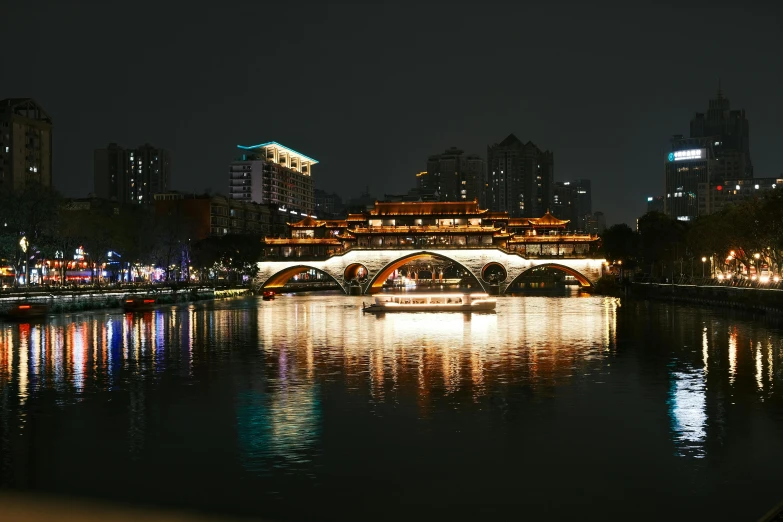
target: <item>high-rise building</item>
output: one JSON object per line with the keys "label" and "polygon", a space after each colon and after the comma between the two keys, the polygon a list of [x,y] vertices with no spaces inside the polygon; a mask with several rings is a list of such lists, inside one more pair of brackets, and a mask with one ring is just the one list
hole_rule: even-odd
{"label": "high-rise building", "polygon": [[551,209],[552,214],[563,220],[569,220],[568,228],[571,230],[585,230],[587,218],[592,213],[591,190],[591,184],[590,180],[584,179],[578,179],[573,181],[555,182],[553,190],[553,199]]}
{"label": "high-rise building", "polygon": [[670,139],[670,151],[666,153],[665,162],[664,212],[671,217],[688,222],[701,214],[709,213],[708,209],[699,204],[708,200],[699,197],[699,187],[712,188],[729,179],[748,179],[753,177],[753,170],[749,149],[749,126],[744,110],[730,110],[729,100],[724,97],[719,86],[717,97],[709,101],[709,107],[707,113],[697,113],[691,121],[689,139],[677,134]]}
{"label": "high-rise building", "polygon": [[311,175],[312,168],[318,161],[274,141],[252,146],[237,145],[243,152],[242,156],[230,164],[229,183],[229,198],[265,204],[276,204],[292,213],[311,215],[315,210],[314,184]]}
{"label": "high-rise building", "polygon": [[730,110],[730,100],[725,98],[719,83],[716,99],[709,100],[707,113],[696,113],[690,123],[690,138],[708,138],[717,163],[714,168],[714,174],[721,179],[744,179],[753,177],[753,168],[750,155],[749,138],[749,124],[744,110]]}
{"label": "high-rise building", "polygon": [[127,149],[111,142],[106,148],[94,150],[94,192],[97,197],[115,200],[123,204],[151,204],[154,194],[167,192],[169,188],[170,172],[170,156],[168,151],[146,144],[134,149]]}
{"label": "high-rise building", "polygon": [[487,170],[488,175],[487,206],[491,211],[506,211],[513,217],[538,216],[543,215],[553,203],[554,182],[554,166],[553,153],[549,151],[542,151],[532,142],[523,143],[515,135],[511,134],[501,142],[488,147]]}
{"label": "high-rise building", "polygon": [[52,187],[52,118],[31,98],[10,98],[0,101],[0,188],[21,189],[29,180],[47,187]]}
{"label": "high-rise building", "polygon": [[476,154],[466,154],[461,150],[453,146],[443,153],[430,156],[427,161],[427,171],[416,175],[421,192],[427,194],[438,194],[440,201],[447,201],[475,200],[484,207],[484,183],[485,161]]}

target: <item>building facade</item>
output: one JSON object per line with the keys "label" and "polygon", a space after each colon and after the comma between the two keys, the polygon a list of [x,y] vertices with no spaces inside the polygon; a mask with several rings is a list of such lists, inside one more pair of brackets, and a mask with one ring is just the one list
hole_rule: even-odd
{"label": "building facade", "polygon": [[527,215],[543,215],[552,206],[554,190],[554,167],[553,152],[543,151],[531,142],[523,143],[513,133],[501,142],[488,147],[487,160],[487,192],[486,199],[487,207],[493,211],[508,212],[511,217],[521,217]]}
{"label": "building facade", "polygon": [[698,197],[699,215],[706,215],[719,212],[729,205],[753,199],[773,190],[783,190],[783,176],[776,178],[760,178],[726,179],[716,184],[705,183],[699,184]]}
{"label": "building facade", "polygon": [[588,218],[592,213],[591,188],[591,184],[590,180],[584,179],[578,179],[573,181],[557,182],[554,183],[553,198],[551,209],[552,214],[561,219],[569,221],[569,229],[574,230],[585,230],[586,223]]}
{"label": "building facade", "polygon": [[52,118],[31,98],[10,98],[0,101],[0,189],[20,190],[30,181],[47,187],[52,187]]}
{"label": "building facade", "polygon": [[437,193],[439,201],[470,201],[477,200],[483,207],[485,201],[484,190],[485,182],[484,178],[485,168],[485,160],[476,154],[465,154],[462,150],[452,147],[440,154],[431,155],[427,161],[427,170],[417,174],[417,184],[421,193],[433,195]]}
{"label": "building facade", "polygon": [[315,212],[317,216],[328,217],[333,217],[342,214],[344,210],[342,199],[337,193],[328,193],[324,190],[316,189],[314,190],[315,206]]}
{"label": "building facade", "polygon": [[239,201],[220,195],[197,195],[169,192],[154,195],[153,202],[155,214],[159,216],[176,216],[183,219],[186,224],[190,238],[193,242],[210,237],[218,237],[230,234],[255,235],[261,237],[279,237],[288,234],[288,222],[299,218],[299,214],[292,214],[288,211],[280,211],[276,205],[266,205],[243,201]]}
{"label": "building facade", "polygon": [[167,150],[145,144],[134,149],[127,149],[111,142],[106,148],[94,150],[94,192],[96,196],[117,201],[123,204],[151,204],[154,194],[168,192],[171,167],[170,155]]}
{"label": "building facade", "polygon": [[696,113],[690,124],[690,138],[675,134],[670,141],[670,149],[665,156],[664,211],[668,216],[684,221],[690,221],[699,216],[700,200],[704,201],[705,196],[699,194],[699,187],[718,186],[725,180],[738,179],[751,179],[753,175],[753,168],[750,156],[749,137],[749,125],[744,110],[731,110],[729,100],[725,98],[719,87],[717,97],[709,101],[708,111],[704,113]]}
{"label": "building facade", "polygon": [[229,165],[229,198],[236,200],[275,205],[285,209],[308,215],[314,214],[316,206],[312,173],[312,168],[318,161],[276,142],[269,142],[252,146],[237,146],[243,152],[242,156]]}

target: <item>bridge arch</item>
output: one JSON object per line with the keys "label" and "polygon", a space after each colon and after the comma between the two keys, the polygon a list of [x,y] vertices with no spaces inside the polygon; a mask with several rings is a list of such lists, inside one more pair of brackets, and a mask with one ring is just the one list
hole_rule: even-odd
{"label": "bridge arch", "polygon": [[363,279],[368,277],[369,271],[365,265],[361,263],[352,263],[347,266],[343,272],[343,277],[346,282],[349,281]]}
{"label": "bridge arch", "polygon": [[365,293],[371,294],[380,292],[385,282],[392,273],[399,268],[415,260],[430,257],[446,260],[457,265],[466,271],[480,288],[484,287],[478,277],[464,264],[454,259],[441,254],[427,251],[418,251],[398,258],[388,263],[375,274],[373,276],[370,282],[365,289]]}
{"label": "bridge arch", "polygon": [[320,268],[302,264],[304,265],[296,265],[287,267],[271,275],[261,286],[261,288],[268,288],[272,289],[281,288],[294,276],[300,273],[310,270],[314,270],[322,274],[324,274],[333,281],[338,284],[339,288],[345,293],[347,293],[342,282],[338,281],[332,274]]}
{"label": "bridge arch", "polygon": [[484,265],[481,270],[481,278],[485,283],[504,282],[508,276],[508,272],[505,266],[501,262],[493,261]]}
{"label": "bridge arch", "polygon": [[511,288],[526,274],[532,270],[536,269],[547,268],[556,269],[574,277],[579,283],[582,288],[592,288],[593,284],[588,277],[577,270],[567,266],[556,263],[544,263],[542,264],[536,265],[524,270],[513,279],[507,286],[505,291]]}

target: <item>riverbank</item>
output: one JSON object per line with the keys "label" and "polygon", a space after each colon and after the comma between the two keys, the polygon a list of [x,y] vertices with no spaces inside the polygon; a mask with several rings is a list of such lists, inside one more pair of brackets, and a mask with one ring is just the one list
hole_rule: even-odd
{"label": "riverbank", "polygon": [[108,287],[104,288],[48,289],[33,289],[26,291],[3,292],[0,296],[0,315],[4,314],[12,307],[22,302],[47,305],[51,313],[59,313],[114,308],[121,308],[122,301],[129,296],[153,295],[159,304],[169,304],[214,299],[217,293],[232,290],[241,290],[247,293],[248,289],[226,289],[217,290],[211,287],[201,286],[190,286],[186,287],[146,287],[118,288]]}
{"label": "riverbank", "polygon": [[777,289],[749,288],[724,285],[698,285],[676,284],[641,283],[634,282],[624,287],[626,291],[624,295],[628,297],[682,302],[712,306],[718,306],[764,313],[772,313],[783,314],[783,290]]}

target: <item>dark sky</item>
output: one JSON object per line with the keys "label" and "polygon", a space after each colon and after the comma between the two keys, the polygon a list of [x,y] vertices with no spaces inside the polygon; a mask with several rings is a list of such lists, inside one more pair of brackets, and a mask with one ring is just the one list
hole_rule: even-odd
{"label": "dark sky", "polygon": [[671,134],[688,134],[689,119],[715,95],[719,77],[733,108],[745,108],[750,122],[752,157],[757,178],[783,174],[783,20],[781,2],[768,1],[727,8],[711,2],[642,7],[558,5],[539,7],[494,3],[405,5],[377,4],[308,5],[303,3],[217,2],[205,9],[198,3],[137,2],[91,3],[2,2],[0,9],[1,54],[0,97],[34,97],[54,119],[54,183],[68,196],[83,196],[92,190],[92,150],[113,141],[129,147],[148,142],[172,151],[172,189],[226,192],[228,162],[236,156],[235,145],[278,141],[321,161],[313,170],[316,187],[348,197],[357,196],[367,184],[374,195],[404,192],[415,185],[414,172],[426,169],[426,157],[453,145],[486,157],[486,145],[503,140],[511,132],[555,153],[555,179],[590,178],[593,182],[593,210],[604,210],[608,223],[632,222],[646,210],[645,196],[663,193],[663,151]]}

